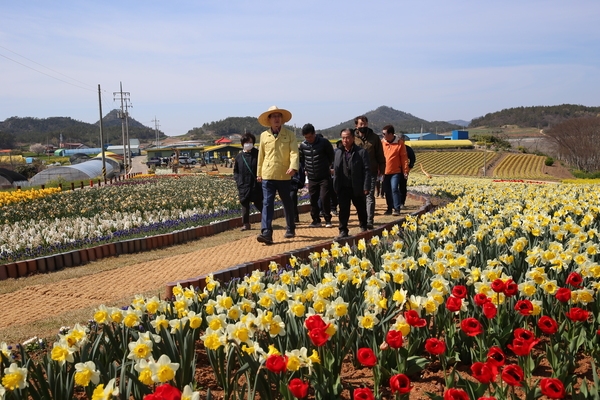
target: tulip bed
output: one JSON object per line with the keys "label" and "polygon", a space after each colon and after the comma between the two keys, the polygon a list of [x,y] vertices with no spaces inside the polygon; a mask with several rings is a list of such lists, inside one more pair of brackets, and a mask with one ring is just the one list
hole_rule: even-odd
{"label": "tulip bed", "polygon": [[154,235],[206,224],[216,220],[238,216],[240,212],[236,186],[234,180],[202,175],[181,175],[128,180],[113,185],[73,191],[63,191],[52,189],[12,192],[0,198],[1,203],[0,212],[0,264],[48,255],[109,242]]}
{"label": "tulip bed", "polygon": [[[197,374],[199,354],[205,355],[222,398],[291,399],[295,398],[338,399],[409,398],[418,382],[437,370],[442,378],[438,389],[426,394],[431,399],[548,398],[597,399],[599,383],[596,366],[600,360],[598,291],[600,287],[599,242],[600,187],[596,185],[535,185],[466,179],[434,179],[416,182],[424,192],[454,199],[450,204],[417,218],[408,216],[404,224],[352,246],[335,244],[304,259],[289,258],[289,265],[272,265],[269,272],[254,271],[250,276],[224,284],[208,276],[204,289],[174,287],[172,299],[138,297],[125,308],[98,307],[87,326],[76,325],[62,332],[43,358],[34,362],[23,345],[18,351],[2,344],[2,395],[6,398],[70,398],[73,392],[86,398],[187,399],[211,398],[211,394]],[[350,365],[355,371],[368,370],[370,379],[357,384],[341,372]],[[585,379],[576,372],[585,367],[587,372]]]}

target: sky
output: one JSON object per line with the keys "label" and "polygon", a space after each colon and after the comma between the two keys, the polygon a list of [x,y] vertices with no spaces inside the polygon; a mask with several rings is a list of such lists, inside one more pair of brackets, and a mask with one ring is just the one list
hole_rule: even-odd
{"label": "sky", "polygon": [[131,118],[174,137],[207,123],[231,117],[257,116],[273,105],[292,111],[291,125],[301,126],[308,122],[323,130],[385,105],[429,121],[467,120],[512,107],[575,104],[600,107],[600,31],[598,24],[599,0],[540,0],[468,1],[457,0],[384,1],[341,1],[193,0],[153,1],[30,0],[26,1],[3,1],[0,17],[0,122],[10,117],[69,117],[92,124],[99,120],[100,97],[103,114],[122,105],[113,92],[129,92]]}

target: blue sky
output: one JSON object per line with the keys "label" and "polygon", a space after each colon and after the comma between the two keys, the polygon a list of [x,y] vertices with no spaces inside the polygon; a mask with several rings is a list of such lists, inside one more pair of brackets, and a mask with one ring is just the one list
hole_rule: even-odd
{"label": "blue sky", "polygon": [[263,1],[114,1],[30,0],[4,3],[0,15],[0,122],[12,116],[45,118],[59,115],[91,123],[98,121],[98,83],[101,87],[103,114],[121,105],[113,97],[122,81],[124,91],[130,93],[132,117],[152,128],[155,117],[166,135],[182,135],[192,128],[232,116],[257,116],[273,104],[289,110],[294,114],[290,124],[300,126],[310,121],[319,129],[327,128],[383,105],[429,120],[470,119],[510,107],[571,103],[600,107],[600,30],[598,26],[600,4],[597,0],[563,1],[546,0],[464,1],[340,1],[312,0],[283,2]]}

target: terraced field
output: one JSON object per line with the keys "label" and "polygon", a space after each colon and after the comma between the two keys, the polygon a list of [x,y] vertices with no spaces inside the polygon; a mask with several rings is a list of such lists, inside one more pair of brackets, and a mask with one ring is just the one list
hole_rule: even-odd
{"label": "terraced field", "polygon": [[[421,169],[419,164],[422,164],[424,170],[429,174],[438,175],[483,176],[484,153],[480,151],[424,151],[416,153],[418,162],[413,172],[419,173]],[[520,154],[487,152],[485,154],[486,176],[507,179],[548,179],[549,175],[545,173],[545,157],[531,154]]]}
{"label": "terraced field", "polygon": [[[451,152],[417,152],[417,164],[422,164],[424,170],[430,174],[439,175],[450,175],[473,176],[482,175],[484,160],[484,153],[480,151],[453,151]],[[498,157],[497,153],[491,153],[489,152],[485,154],[485,163],[488,168],[497,156]],[[421,169],[417,165],[417,171]]]}
{"label": "terraced field", "polygon": [[493,176],[500,178],[505,178],[536,179],[547,178],[547,176],[544,172],[545,161],[545,157],[531,154],[508,154],[498,163],[493,172]]}

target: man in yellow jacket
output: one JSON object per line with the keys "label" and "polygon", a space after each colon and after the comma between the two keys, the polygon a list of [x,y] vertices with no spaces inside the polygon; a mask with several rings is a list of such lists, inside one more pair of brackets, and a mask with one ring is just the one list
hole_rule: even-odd
{"label": "man in yellow jacket", "polygon": [[298,144],[295,134],[282,125],[292,119],[292,114],[287,110],[272,106],[258,117],[258,121],[261,125],[270,128],[260,134],[259,150],[257,170],[257,181],[262,183],[263,197],[263,206],[261,224],[261,233],[257,237],[257,241],[269,245],[273,243],[273,232],[272,223],[274,212],[275,196],[277,192],[283,204],[286,221],[286,229],[285,238],[293,238],[295,234],[295,217],[290,188],[291,179],[299,168]]}

